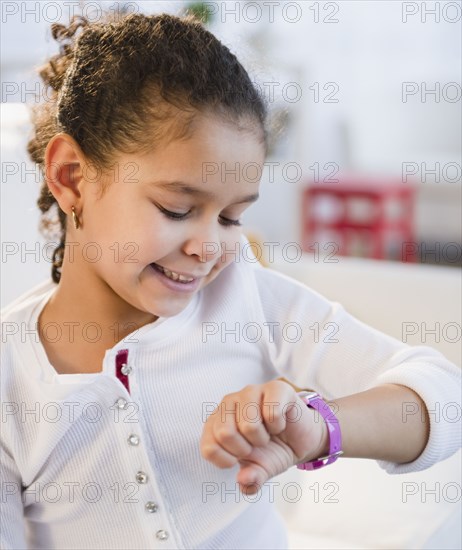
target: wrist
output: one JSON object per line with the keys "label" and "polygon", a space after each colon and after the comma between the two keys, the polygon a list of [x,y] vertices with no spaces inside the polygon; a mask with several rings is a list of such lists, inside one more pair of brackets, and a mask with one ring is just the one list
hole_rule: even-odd
{"label": "wrist", "polygon": [[309,454],[299,461],[301,463],[311,461],[328,455],[330,448],[330,440],[329,431],[325,420],[318,412],[314,412],[315,419],[315,423],[318,425],[320,432],[319,444],[317,445],[315,449],[311,450]]}
{"label": "wrist", "polygon": [[310,452],[310,457],[305,457],[302,462],[297,464],[297,469],[308,470],[315,470],[335,462],[339,456],[343,455],[342,446],[342,440],[340,426],[338,420],[332,410],[318,393],[302,391],[299,395],[308,407],[316,410],[315,423],[320,422],[320,436],[319,443],[315,452],[312,453],[316,455],[313,459]]}
{"label": "wrist", "polygon": [[322,434],[318,451],[318,454],[316,458],[323,456],[327,456],[329,454],[330,446],[330,438],[329,431],[327,425],[326,420],[319,415],[316,415],[322,427]]}

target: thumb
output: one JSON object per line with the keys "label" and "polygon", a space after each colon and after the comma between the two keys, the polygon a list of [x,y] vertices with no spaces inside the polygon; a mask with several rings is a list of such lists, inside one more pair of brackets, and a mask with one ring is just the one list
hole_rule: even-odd
{"label": "thumb", "polygon": [[257,464],[244,460],[238,461],[241,466],[236,478],[240,485],[246,489],[246,492],[253,493],[257,492],[267,480],[268,476],[263,467]]}

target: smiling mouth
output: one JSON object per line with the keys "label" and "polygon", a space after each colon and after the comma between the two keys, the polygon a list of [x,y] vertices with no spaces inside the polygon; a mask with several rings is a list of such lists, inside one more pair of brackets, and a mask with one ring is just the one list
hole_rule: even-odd
{"label": "smiling mouth", "polygon": [[157,270],[164,274],[168,278],[176,282],[185,283],[183,284],[190,283],[196,279],[196,277],[187,276],[171,271],[166,268],[155,263],[150,264]]}

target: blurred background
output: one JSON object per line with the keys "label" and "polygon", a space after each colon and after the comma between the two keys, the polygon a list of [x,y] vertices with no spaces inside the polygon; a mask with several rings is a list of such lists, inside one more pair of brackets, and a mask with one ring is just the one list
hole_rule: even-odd
{"label": "blurred background", "polygon": [[[244,213],[244,230],[254,241],[274,243],[282,249],[293,242],[303,251],[326,258],[359,257],[456,267],[461,266],[461,3],[380,1],[298,2],[161,2],[2,2],[2,95],[1,118],[2,156],[2,304],[49,275],[51,250],[42,249],[45,242],[38,232],[39,213],[36,203],[41,175],[29,161],[25,147],[30,129],[25,104],[40,100],[41,89],[34,68],[58,49],[49,32],[52,22],[67,22],[74,12],[96,20],[103,9],[117,12],[182,13],[188,8],[202,17],[208,28],[236,54],[267,98],[271,116],[271,146],[261,181],[261,199]],[[263,261],[267,259],[268,246],[263,248]]]}

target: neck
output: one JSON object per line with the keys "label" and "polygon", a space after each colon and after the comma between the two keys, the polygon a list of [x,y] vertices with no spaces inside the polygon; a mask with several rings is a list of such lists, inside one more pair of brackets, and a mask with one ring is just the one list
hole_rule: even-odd
{"label": "neck", "polygon": [[131,333],[145,325],[156,321],[158,317],[150,313],[139,310],[123,300],[118,294],[101,279],[94,274],[84,270],[78,270],[76,266],[64,262],[61,272],[61,277],[58,287],[41,314],[41,329],[44,323],[50,322],[58,323],[63,343],[84,342],[91,344],[93,349],[109,349]]}

